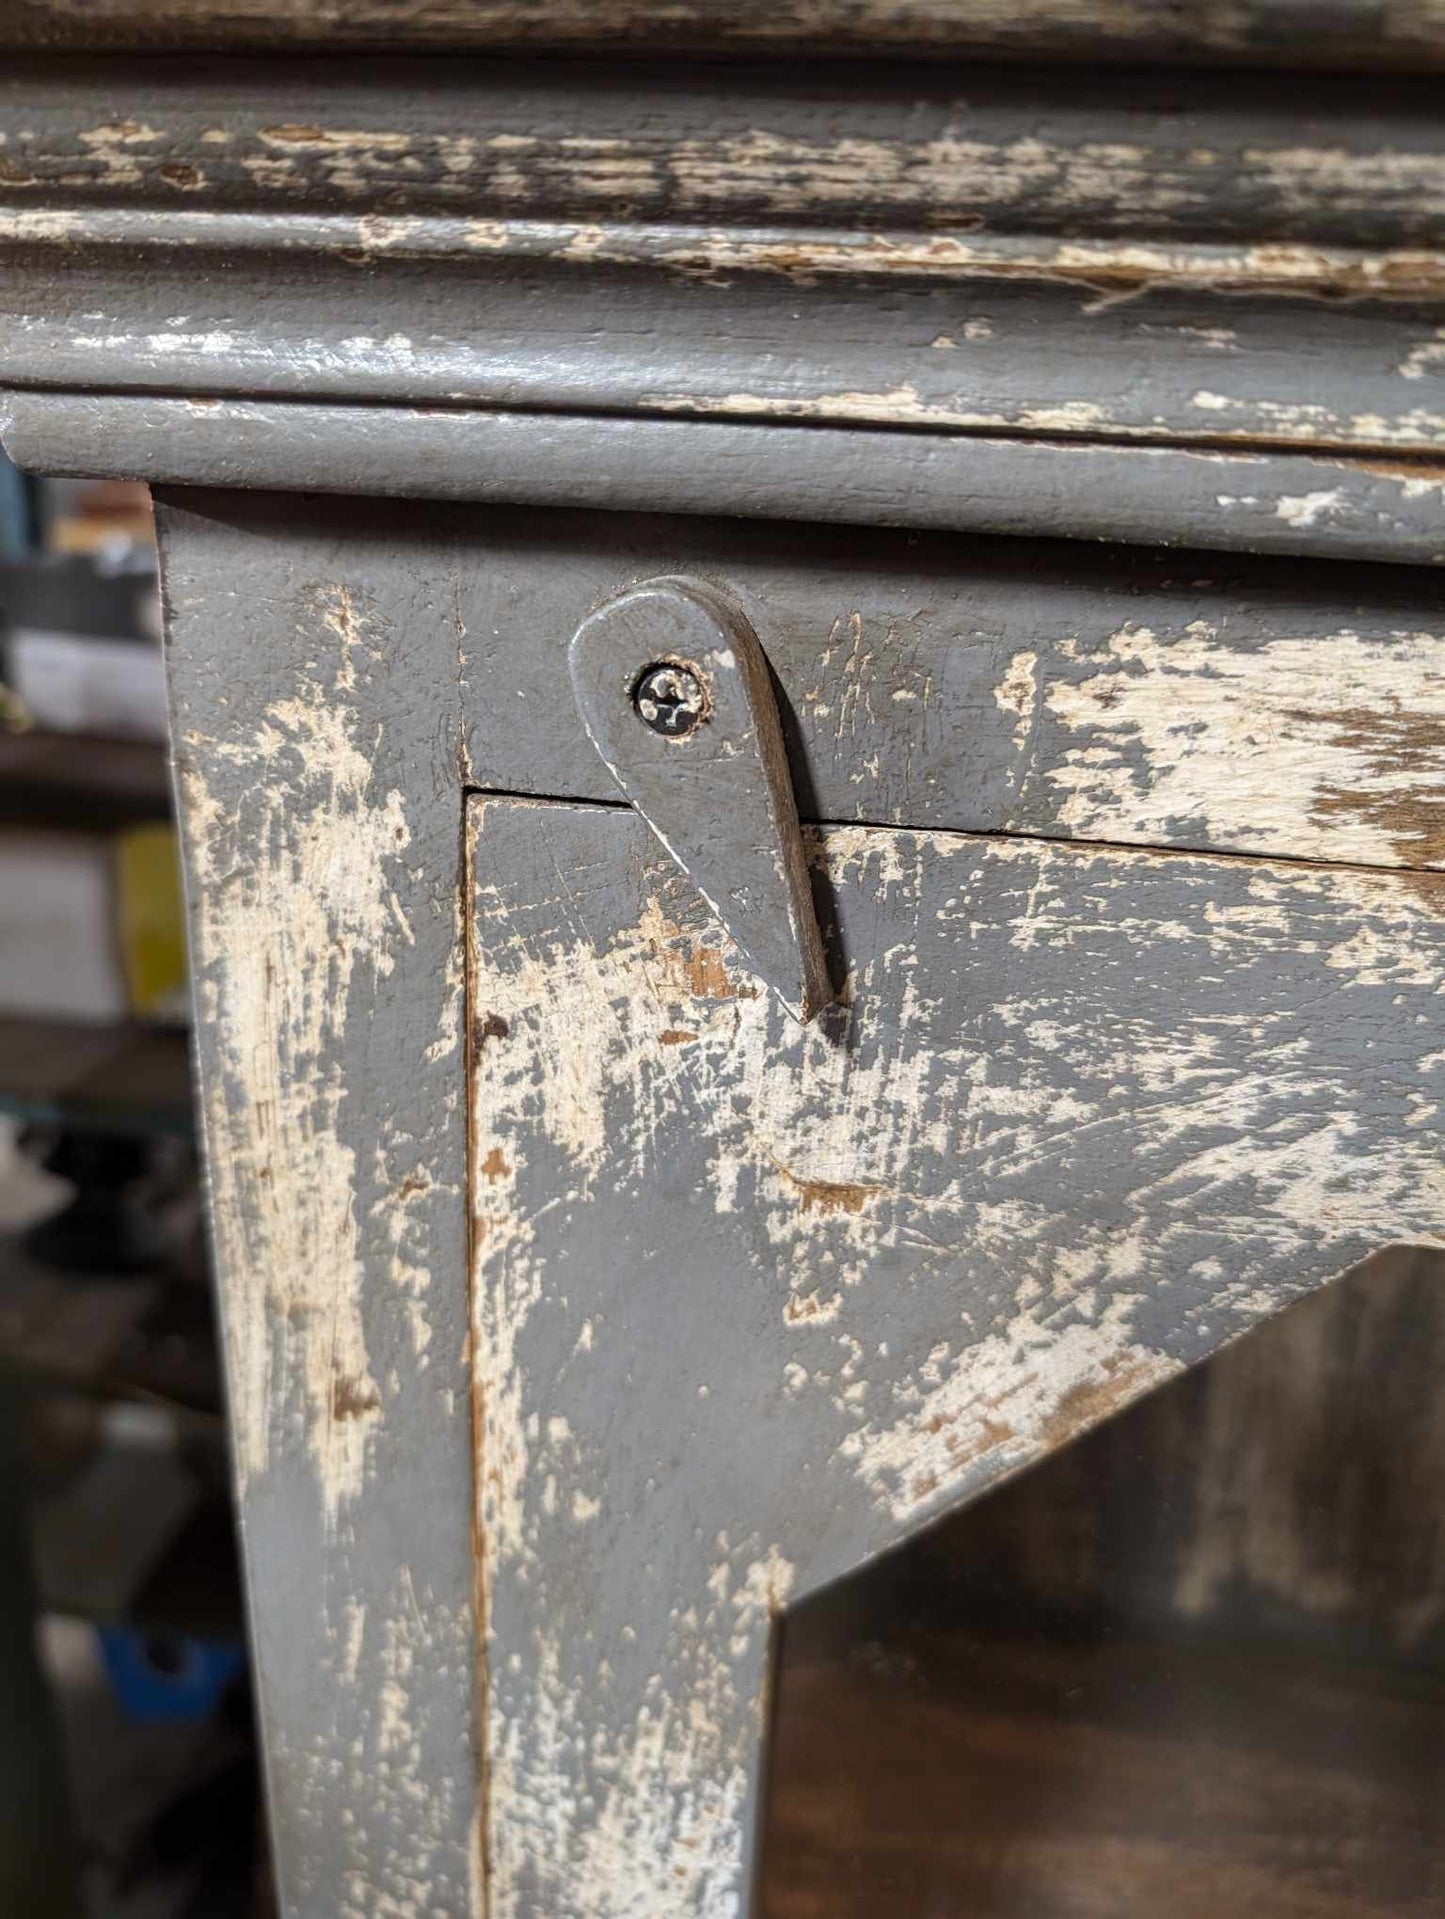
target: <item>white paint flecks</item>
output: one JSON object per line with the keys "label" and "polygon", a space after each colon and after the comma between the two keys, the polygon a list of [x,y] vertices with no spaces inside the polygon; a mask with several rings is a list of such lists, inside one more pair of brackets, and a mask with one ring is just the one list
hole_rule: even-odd
{"label": "white paint flecks", "polygon": [[[1439,985],[1438,916],[1420,878],[854,827],[829,829],[818,855],[840,900],[868,899],[837,1014],[801,1030],[748,980],[744,963],[682,885],[640,850],[641,825],[610,810],[488,799],[472,803],[475,1296],[481,1502],[494,1700],[489,1720],[494,1919],[571,1907],[582,1885],[600,1919],[730,1913],[741,1864],[767,1625],[777,1605],[994,1483],[1166,1379],[1210,1333],[1266,1311],[1320,1258],[1321,1235],[1399,1238],[1402,1223],[1445,1217],[1438,1114],[1423,1067],[1399,1076],[1406,1123],[1387,1165],[1368,1155],[1344,1069],[1275,978],[1304,957],[1330,1025],[1399,1017],[1391,995]],[[1175,981],[1212,981],[1200,1005],[1138,1008],[1127,983],[1165,952]],[[767,1438],[745,1476],[702,1426],[730,1394],[736,1446]],[[1158,639],[1140,627],[1114,636],[1108,670],[1120,671]],[[649,1243],[649,1199],[672,1181],[667,1243]],[[1008,902],[979,965],[980,899]],[[1213,992],[1233,968],[1247,981],[1237,1006]],[[1021,708],[1032,665],[1002,680]],[[810,1472],[829,1488],[824,1512],[803,1492]],[[713,1538],[717,1500],[737,1527]],[[1114,1192],[1110,1162],[1138,1169]],[[666,1312],[692,1286],[687,1314]]]}
{"label": "white paint flecks", "polygon": [[1323,517],[1340,510],[1345,504],[1343,489],[1317,490],[1300,495],[1281,495],[1275,506],[1276,516],[1291,526],[1302,529],[1312,527]]}
{"label": "white paint flecks", "polygon": [[[368,1356],[362,1321],[355,1154],[338,1131],[352,987],[388,975],[397,946],[412,937],[389,871],[406,853],[409,835],[400,794],[374,790],[370,742],[359,739],[343,683],[364,623],[346,587],[337,584],[318,595],[319,627],[342,652],[337,685],[306,684],[265,709],[248,739],[204,742],[205,756],[254,781],[270,820],[241,853],[231,844],[227,819],[188,755],[182,774],[196,877],[196,967],[201,1013],[223,1053],[227,1071],[211,1079],[206,1117],[215,1228],[225,1269],[229,1369],[237,1466],[243,1484],[267,1468],[276,1424],[300,1413],[327,1511],[333,1522],[364,1477],[368,1433],[382,1417],[382,1392]],[[425,1351],[424,1273],[406,1250],[405,1204],[398,1206],[394,1281],[409,1299],[417,1348]]]}
{"label": "white paint flecks", "polygon": [[1016,717],[1015,749],[1021,751],[1026,741],[1036,713],[1040,693],[1039,662],[1037,652],[1024,649],[1010,657],[1004,677],[994,688],[994,699],[999,709]]}
{"label": "white paint flecks", "polygon": [[1172,634],[1127,624],[1114,633],[1086,678],[1049,680],[1043,694],[1046,710],[1075,740],[1050,757],[1046,779],[1059,796],[1058,821],[1077,837],[1164,844],[1187,843],[1374,865],[1435,865],[1445,857],[1445,636],[1416,630],[1366,638],[1348,629],[1272,638],[1252,650],[1236,646],[1211,625],[1197,621]]}
{"label": "white paint flecks", "polygon": [[935,1384],[922,1377],[912,1403],[888,1425],[860,1427],[844,1441],[844,1449],[867,1484],[886,1500],[900,1523],[936,1507],[952,1493],[991,1482],[1068,1439],[1177,1372],[1177,1363],[1131,1342],[1126,1323],[1138,1298],[1117,1293],[1098,1320],[1050,1325],[1028,1310],[1006,1329],[952,1356],[945,1369],[934,1360]]}
{"label": "white paint flecks", "polygon": [[753,1554],[721,1535],[695,1589],[665,1611],[640,1701],[615,1724],[617,1682],[604,1655],[569,1669],[553,1636],[542,1634],[532,1656],[526,1716],[492,1715],[490,1734],[490,1862],[488,1919],[520,1919],[535,1911],[588,1913],[588,1919],[675,1919],[680,1912],[708,1919],[734,1919],[743,1893],[746,1809],[762,1742],[771,1626],[791,1590],[793,1570],[775,1549]]}

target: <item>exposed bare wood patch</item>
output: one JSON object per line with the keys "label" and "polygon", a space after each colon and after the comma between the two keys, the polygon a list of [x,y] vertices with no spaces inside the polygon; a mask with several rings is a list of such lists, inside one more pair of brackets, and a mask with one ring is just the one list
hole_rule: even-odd
{"label": "exposed bare wood patch", "polygon": [[1445,859],[1445,639],[1432,632],[1395,632],[1384,647],[1347,628],[1299,639],[1277,638],[1250,655],[1232,652],[1220,630],[1203,619],[1165,638],[1144,626],[1122,626],[1078,680],[1051,680],[1042,693],[1045,710],[1065,728],[1063,749],[1044,777],[1061,798],[1060,819],[1078,837],[1164,841],[1194,832],[1213,840],[1227,810],[1234,842],[1251,849],[1373,865],[1435,866]]}

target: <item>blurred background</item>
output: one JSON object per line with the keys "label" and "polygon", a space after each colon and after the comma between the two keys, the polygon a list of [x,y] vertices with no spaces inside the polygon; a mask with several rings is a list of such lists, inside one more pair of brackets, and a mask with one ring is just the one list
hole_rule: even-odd
{"label": "blurred background", "polygon": [[[765,1919],[1189,1919],[1439,1919],[1445,1900],[1445,1290],[1439,1253],[1388,1251],[872,1569],[790,1612],[782,1637],[760,1909]],[[189,1065],[183,922],[165,751],[159,601],[149,500],[140,488],[36,483],[0,469],[0,1919],[263,1919],[272,1912]]]}

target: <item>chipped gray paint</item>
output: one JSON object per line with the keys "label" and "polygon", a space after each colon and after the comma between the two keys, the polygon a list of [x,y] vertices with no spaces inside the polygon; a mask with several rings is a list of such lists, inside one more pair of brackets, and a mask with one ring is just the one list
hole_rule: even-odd
{"label": "chipped gray paint", "polygon": [[[1440,1240],[1440,882],[1403,869],[1441,861],[1439,596],[1398,562],[1440,560],[1440,442],[1442,149],[1434,96],[1358,84],[1298,86],[1281,136],[1276,82],[1179,80],[1156,111],[1130,76],[1092,81],[878,73],[800,97],[788,79],[478,68],[211,66],[16,63],[0,83],[0,329],[15,449],[61,470],[297,489],[307,505],[189,495],[166,510],[180,782],[188,823],[213,1195],[278,1852],[296,1919],[476,1915],[486,1827],[494,1919],[732,1919],[748,1875],[771,1625],[780,1608],[1085,1426],[1387,1239]],[[625,811],[495,800],[475,808],[472,1022],[464,1029],[463,789],[470,780],[563,793],[603,776],[559,718],[560,649],[598,598],[689,557],[735,583],[780,675],[807,809],[841,817],[1306,856],[1315,868],[849,825],[830,831],[818,878],[846,1000],[806,1036],[782,1020]],[[1129,0],[1077,17],[1049,0],[974,13],[996,45],[1043,25],[1107,45],[1258,57],[1294,44],[1354,64],[1360,9],[1208,8],[1169,28]],[[462,32],[453,0],[244,7],[148,12],[157,37]],[[714,12],[723,41],[957,35],[957,9],[866,4]],[[988,547],[983,531],[1393,560],[1347,575]],[[625,37],[657,29],[654,8],[466,8],[468,34]],[[21,23],[51,38],[142,33],[134,0],[60,1]],[[1436,57],[1438,4],[1370,11],[1376,53]],[[324,491],[434,494],[472,507],[327,506]],[[470,1349],[463,1295],[467,1207],[476,1259]],[[668,30],[701,44],[691,7]]]}
{"label": "chipped gray paint", "polygon": [[0,397],[0,435],[17,464],[59,475],[106,475],[188,486],[240,485],[317,493],[358,492],[509,504],[787,519],[1204,547],[1259,553],[1319,553],[1342,559],[1445,563],[1439,499],[1445,479],[1433,466],[1290,454],[995,438],[955,433],[921,434],[710,421],[136,397],[14,390]]}
{"label": "chipped gray paint", "polygon": [[[1438,1053],[1427,1039],[1441,980],[1433,880],[853,828],[835,830],[820,910],[839,921],[849,991],[810,1038],[795,1032],[626,809],[492,802],[478,812],[471,1035],[480,1574],[492,1641],[486,1713],[494,1919],[553,1919],[577,1883],[603,1887],[598,1914],[730,1914],[748,1873],[771,1626],[779,1607],[1147,1387],[1379,1241],[1439,1233]],[[432,507],[191,495],[166,516],[174,682],[196,906],[209,1129],[229,1146],[213,1193],[246,1480],[245,1519],[279,1855],[289,1912],[466,1917],[481,1899],[471,1442],[463,1328],[458,844],[464,782],[607,774],[548,690],[581,612],[670,561],[731,582],[783,681],[802,790],[864,815],[874,806],[1098,833],[1108,754],[1118,756],[1111,819],[1228,840],[1255,816],[1215,772],[1206,818],[1178,812],[1218,729],[1256,723],[1295,740],[1290,789],[1325,791],[1395,758],[1356,820],[1300,798],[1283,832],[1291,844],[1418,863],[1428,848],[1387,817],[1410,713],[1421,794],[1432,783],[1432,583],[1399,567],[1354,575],[1346,604],[1315,569],[1167,560],[882,534]],[[378,1391],[338,1451],[323,1391],[330,1300]],[[682,1479],[658,1470],[645,1433],[620,1465],[607,1449],[670,1391]],[[1336,728],[1304,697],[1311,673],[1355,702]],[[673,1533],[682,1482],[707,1519]]]}
{"label": "chipped gray paint", "polygon": [[205,67],[156,61],[57,70],[14,61],[0,82],[0,188],[10,200],[89,199],[471,213],[480,217],[617,215],[659,220],[884,222],[942,232],[975,228],[1375,246],[1435,246],[1445,203],[1445,152],[1432,93],[1398,86],[1386,92],[1323,78],[1297,84],[1282,123],[1276,82],[1243,75],[1186,77],[1146,90],[1131,76],[1045,74],[874,68],[866,85],[800,89],[786,72],[650,72],[634,63],[577,70],[540,62],[506,68],[454,58],[441,74],[400,62],[378,86],[374,64],[337,60],[296,75],[239,61]]}
{"label": "chipped gray paint", "polygon": [[472,803],[475,1305],[490,1675],[492,1919],[587,1911],[591,1919],[732,1919],[750,1873],[770,1616],[1131,1399],[1385,1242],[1445,1243],[1441,1053],[1431,1040],[1445,978],[1445,881],[856,828],[829,831],[816,859],[847,978],[841,1005],[801,1031],[749,979],[744,961],[628,812],[480,798]]}
{"label": "chipped gray paint", "polygon": [[[1428,453],[1445,440],[1438,341],[1445,273],[1438,253],[1200,248],[996,236],[862,235],[827,227],[782,232],[737,225],[671,230],[493,221],[432,224],[399,216],[172,212],[7,205],[0,189],[0,323],[10,384],[92,386],[98,363],[115,390],[427,404],[596,409],[917,427]],[[135,247],[145,248],[146,273],[131,269]]]}
{"label": "chipped gray paint", "polygon": [[1287,138],[1277,132],[1273,83],[1193,77],[1144,100],[1133,80],[974,74],[963,97],[950,77],[905,70],[802,96],[766,76],[652,77],[639,70],[447,64],[445,72],[338,62],[297,82],[276,65],[47,67],[20,61],[0,81],[0,324],[11,382],[90,387],[99,363],[111,389],[667,412],[929,427],[1428,451],[1445,439],[1438,396],[1445,154],[1432,97],[1321,84],[1297,94]]}
{"label": "chipped gray paint", "polygon": [[467,1919],[481,1908],[473,1715],[476,1659],[468,1514],[471,1486],[464,1297],[462,970],[456,768],[455,630],[442,566],[434,598],[368,570],[364,541],[298,529],[294,515],[235,499],[161,506],[177,780],[187,853],[210,1199],[277,1861],[288,1914],[344,1919]]}

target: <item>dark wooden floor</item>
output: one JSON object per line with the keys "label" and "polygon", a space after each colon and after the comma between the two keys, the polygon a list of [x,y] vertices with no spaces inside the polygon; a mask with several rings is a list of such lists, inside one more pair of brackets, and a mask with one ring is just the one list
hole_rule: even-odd
{"label": "dark wooden floor", "polygon": [[1423,1919],[1445,1915],[1445,1677],[1351,1665],[1314,1653],[1116,1638],[1067,1642],[1037,1630],[1014,1635],[998,1632],[793,1648],[780,1696],[763,1910],[767,1919]]}

